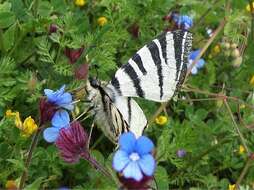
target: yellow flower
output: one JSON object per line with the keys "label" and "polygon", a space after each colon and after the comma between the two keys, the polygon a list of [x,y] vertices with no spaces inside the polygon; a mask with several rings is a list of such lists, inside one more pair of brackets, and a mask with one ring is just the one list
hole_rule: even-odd
{"label": "yellow flower", "polygon": [[254,75],[253,75],[250,80],[249,83],[254,86]]}
{"label": "yellow flower", "polygon": [[6,113],[6,117],[11,117],[15,116],[15,124],[17,128],[22,128],[22,122],[20,118],[19,112],[12,112],[11,110],[7,110]]}
{"label": "yellow flower", "polygon": [[166,116],[161,116],[163,115],[156,117],[155,122],[157,123],[155,124],[162,125],[163,125],[167,123],[168,119]]}
{"label": "yellow flower", "polygon": [[102,16],[103,17],[99,17],[97,20],[98,25],[102,26],[106,24],[108,21],[106,17]]}
{"label": "yellow flower", "polygon": [[5,185],[5,188],[8,190],[16,190],[17,188],[17,186],[14,180],[8,180]]}
{"label": "yellow flower", "polygon": [[243,154],[245,151],[245,150],[244,146],[240,145],[239,148],[239,154]]}
{"label": "yellow flower", "polygon": [[[249,13],[251,10],[250,4],[249,3],[246,7],[246,9]],[[252,2],[252,6],[254,7],[254,2]]]}
{"label": "yellow flower", "polygon": [[75,0],[75,5],[82,7],[83,6],[87,3],[86,2],[85,0]]}
{"label": "yellow flower", "polygon": [[29,117],[27,117],[24,121],[22,129],[22,135],[26,137],[28,137],[34,133],[36,130],[37,132],[38,127],[35,122],[31,117],[30,115]]}
{"label": "yellow flower", "polygon": [[236,190],[236,185],[234,183],[233,185],[229,184],[228,190]]}

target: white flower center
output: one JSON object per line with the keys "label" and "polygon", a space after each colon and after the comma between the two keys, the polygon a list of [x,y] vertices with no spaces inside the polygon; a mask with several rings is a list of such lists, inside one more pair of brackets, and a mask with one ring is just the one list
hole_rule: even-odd
{"label": "white flower center", "polygon": [[140,155],[139,157],[138,153],[134,152],[132,153],[131,154],[129,157],[132,161],[135,161],[140,159]]}

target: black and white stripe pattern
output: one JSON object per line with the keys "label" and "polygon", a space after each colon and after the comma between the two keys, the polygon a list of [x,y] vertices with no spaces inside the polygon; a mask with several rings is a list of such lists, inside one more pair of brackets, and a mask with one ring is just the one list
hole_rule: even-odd
{"label": "black and white stripe pattern", "polygon": [[187,70],[188,57],[191,47],[192,35],[187,31],[178,30],[176,31],[164,33],[142,48],[124,65],[117,71],[109,86],[111,86],[118,92],[119,96],[134,97],[143,97],[143,98],[155,101],[162,102],[169,100],[179,89],[184,80]]}
{"label": "black and white stripe pattern", "polygon": [[137,137],[141,136],[147,125],[147,120],[142,110],[135,101],[130,97],[141,97],[150,100],[161,102],[168,101],[177,92],[184,80],[187,70],[188,57],[191,47],[192,35],[188,32],[179,30],[162,34],[139,50],[128,62],[119,69],[109,84],[105,87],[98,85],[92,85],[92,83],[88,83],[88,87],[90,84],[90,92],[94,106],[96,109],[96,119],[107,137],[112,141],[116,143],[121,133],[128,131],[132,131]]}

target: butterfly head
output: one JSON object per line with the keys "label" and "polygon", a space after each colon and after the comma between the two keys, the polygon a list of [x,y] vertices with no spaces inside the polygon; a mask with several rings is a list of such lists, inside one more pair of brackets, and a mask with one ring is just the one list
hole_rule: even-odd
{"label": "butterfly head", "polygon": [[89,78],[90,85],[94,88],[96,88],[100,87],[100,82],[95,78]]}

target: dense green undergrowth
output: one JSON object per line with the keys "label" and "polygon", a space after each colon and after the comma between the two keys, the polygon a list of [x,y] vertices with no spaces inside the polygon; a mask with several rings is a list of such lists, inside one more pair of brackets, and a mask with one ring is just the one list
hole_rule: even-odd
{"label": "dense green undergrowth", "polygon": [[[205,67],[200,70],[197,75],[190,75],[178,96],[171,100],[161,114],[168,116],[168,122],[162,126],[152,121],[145,133],[155,142],[156,150],[157,168],[155,174],[155,179],[158,189],[226,189],[231,185],[239,183],[242,189],[254,189],[254,172],[253,161],[249,161],[254,150],[253,125],[254,121],[253,106],[253,95],[254,81],[250,82],[254,72],[253,62],[254,58],[253,26],[250,11],[245,10],[249,2],[242,0],[235,1],[211,0],[207,1],[197,0],[149,0],[145,1],[109,0],[89,0],[82,6],[76,5],[74,1],[60,0],[8,0],[0,2],[0,147],[0,188],[4,188],[7,180],[16,180],[17,185],[23,172],[26,168],[24,164],[32,138],[22,136],[13,119],[7,118],[4,113],[9,109],[19,112],[22,121],[30,115],[38,125],[39,118],[38,103],[44,88],[57,89],[64,84],[69,91],[79,88],[85,84],[85,80],[80,80],[77,72],[84,63],[89,64],[89,76],[98,76],[99,80],[109,81],[119,66],[123,64],[140,48],[170,26],[170,23],[161,19],[171,11],[178,11],[193,18],[194,25],[190,30],[193,34],[193,49],[203,49],[208,42],[207,27],[215,32],[225,17],[225,25],[202,56],[206,62]],[[84,160],[72,165],[64,163],[59,157],[56,147],[52,144],[46,143],[40,135],[29,169],[25,189],[48,189],[64,187],[76,189],[117,189],[117,185],[106,179]],[[111,166],[112,157],[115,147],[96,127],[92,135],[91,143],[92,153],[97,160],[102,163],[113,173]],[[153,120],[156,112],[160,104],[143,100],[138,100],[147,116],[148,120]],[[71,65],[68,51],[83,48],[81,56]],[[71,114],[75,117],[82,113],[86,107],[80,103]],[[93,119],[82,119],[83,126],[89,131]],[[186,150],[186,155],[181,158],[176,155],[178,150]],[[97,20],[101,17],[105,17],[105,24]],[[248,161],[247,172],[242,172]],[[52,32],[52,25],[58,28]]]}

